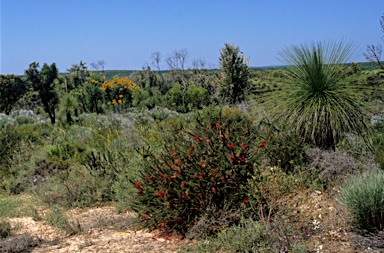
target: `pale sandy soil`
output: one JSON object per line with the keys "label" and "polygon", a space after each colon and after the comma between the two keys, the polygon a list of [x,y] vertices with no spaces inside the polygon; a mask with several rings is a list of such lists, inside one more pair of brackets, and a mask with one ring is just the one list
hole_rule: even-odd
{"label": "pale sandy soil", "polygon": [[161,238],[155,233],[149,233],[142,231],[125,230],[120,233],[108,226],[100,227],[92,227],[95,221],[99,217],[106,217],[115,215],[113,207],[103,207],[101,208],[95,208],[84,211],[78,211],[74,210],[66,215],[75,221],[76,218],[85,230],[82,234],[69,236],[64,232],[58,231],[57,228],[48,225],[43,221],[34,221],[31,217],[13,218],[10,221],[16,225],[17,222],[23,226],[17,233],[17,235],[9,237],[6,241],[0,243],[0,252],[19,252],[17,251],[10,251],[11,247],[15,249],[19,247],[20,249],[24,247],[22,244],[28,241],[30,245],[37,245],[21,252],[30,252],[34,253],[47,252],[124,252],[177,252],[176,247],[184,243],[174,239],[173,240]]}

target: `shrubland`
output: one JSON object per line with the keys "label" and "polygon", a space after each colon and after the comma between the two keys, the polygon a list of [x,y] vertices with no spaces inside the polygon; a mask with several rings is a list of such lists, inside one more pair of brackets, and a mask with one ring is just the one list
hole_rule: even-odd
{"label": "shrubland", "polygon": [[[160,231],[165,235],[175,235],[192,241],[193,245],[181,247],[179,251],[211,252],[318,252],[322,249],[335,250],[347,234],[375,239],[383,228],[382,208],[384,153],[382,103],[377,95],[382,93],[382,71],[363,70],[358,64],[344,65],[340,61],[328,62],[322,58],[324,44],[294,47],[285,51],[293,67],[274,70],[257,71],[250,69],[236,47],[227,43],[222,52],[222,71],[175,68],[168,72],[152,71],[149,67],[125,77],[108,75],[106,70],[98,73],[89,71],[83,62],[74,66],[65,74],[59,75],[54,66],[44,65],[41,70],[37,63],[31,64],[24,78],[2,77],[7,82],[18,82],[13,86],[22,87],[21,82],[29,88],[20,93],[18,102],[1,101],[4,113],[0,114],[0,237],[7,237],[15,232],[6,218],[14,216],[28,215],[54,225],[70,234],[83,233],[82,225],[68,220],[64,212],[76,208],[114,205],[118,213],[126,211],[134,212],[130,229],[143,229]],[[27,208],[19,196],[25,194],[34,198],[36,206]],[[330,243],[321,242],[324,237],[330,237]],[[296,65],[298,59],[305,59],[305,63]],[[239,71],[235,79],[229,78]],[[235,61],[235,67],[227,61]],[[49,211],[43,213],[41,207]]]}

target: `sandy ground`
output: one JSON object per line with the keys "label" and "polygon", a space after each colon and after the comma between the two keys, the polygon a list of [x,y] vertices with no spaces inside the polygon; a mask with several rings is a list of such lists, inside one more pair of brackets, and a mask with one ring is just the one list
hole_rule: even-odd
{"label": "sandy ground", "polygon": [[[43,221],[35,221],[30,217],[14,218],[9,221],[14,224],[18,223],[23,226],[15,235],[10,237],[5,241],[0,243],[0,252],[30,252],[34,253],[47,252],[125,252],[177,252],[176,247],[183,243],[175,239],[168,239],[160,238],[157,234],[140,231],[135,231],[127,229],[121,232],[118,232],[107,226],[101,227],[91,227],[97,217],[106,217],[114,215],[114,207],[103,207],[86,210],[81,212],[75,210],[66,214],[74,220],[78,220],[81,225],[85,230],[82,234],[69,236],[64,232],[58,231],[57,228],[48,225]],[[25,244],[31,245],[23,251]]]}

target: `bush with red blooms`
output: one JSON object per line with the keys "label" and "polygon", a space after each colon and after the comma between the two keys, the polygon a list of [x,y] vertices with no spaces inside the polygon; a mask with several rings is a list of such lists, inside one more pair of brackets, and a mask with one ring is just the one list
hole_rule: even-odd
{"label": "bush with red blooms", "polygon": [[246,122],[231,122],[227,124],[225,118],[214,112],[208,113],[203,116],[196,116],[197,125],[191,129],[179,127],[165,145],[165,152],[157,156],[153,155],[146,158],[141,180],[137,182],[132,182],[138,191],[135,198],[134,209],[139,214],[139,218],[144,228],[153,229],[159,229],[165,232],[177,232],[184,235],[189,227],[193,225],[196,218],[201,216],[209,207],[214,206],[219,210],[229,204],[235,207],[249,204],[248,195],[246,187],[247,181],[253,173],[253,167],[254,159],[250,150],[250,143],[254,138]]}

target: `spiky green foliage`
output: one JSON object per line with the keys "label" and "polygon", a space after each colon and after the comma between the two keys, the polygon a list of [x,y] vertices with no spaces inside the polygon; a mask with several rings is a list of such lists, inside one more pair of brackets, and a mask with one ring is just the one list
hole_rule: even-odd
{"label": "spiky green foliage", "polygon": [[341,70],[341,64],[348,60],[354,51],[354,44],[350,42],[341,41],[339,42],[330,42],[326,43],[320,42],[307,45],[294,46],[286,47],[279,55],[279,60],[290,66],[285,86],[275,94],[271,96],[269,102],[276,110],[276,118],[287,121],[292,127],[294,131],[296,131],[307,140],[312,141],[315,145],[325,149],[334,149],[336,143],[345,132],[352,132],[360,134],[368,132],[368,127],[364,120],[364,116],[360,102],[363,92],[368,89],[361,85],[347,82]]}
{"label": "spiky green foliage", "polygon": [[150,110],[160,103],[160,93],[157,89],[149,87],[146,87],[144,90],[135,92],[133,96],[133,106],[135,106],[143,110],[147,109]]}
{"label": "spiky green foliage", "polygon": [[66,122],[69,123],[72,121],[72,115],[79,106],[77,101],[76,98],[74,98],[72,94],[66,94],[61,98],[59,108],[60,108],[60,112],[65,114],[66,116]]}
{"label": "spiky green foliage", "polygon": [[376,232],[382,230],[384,226],[384,201],[383,197],[384,191],[384,173],[381,171],[376,171],[372,170],[347,179],[340,188],[338,196],[338,202],[349,210],[354,220],[356,228],[361,229],[365,229],[369,231]]}
{"label": "spiky green foliage", "polygon": [[221,70],[225,73],[225,77],[223,85],[221,88],[221,93],[230,100],[230,104],[235,104],[241,100],[243,100],[245,95],[246,95],[246,91],[249,73],[249,69],[248,62],[246,62],[245,58],[238,46],[236,48],[233,44],[225,43],[225,47],[219,50],[221,55],[220,58]]}

